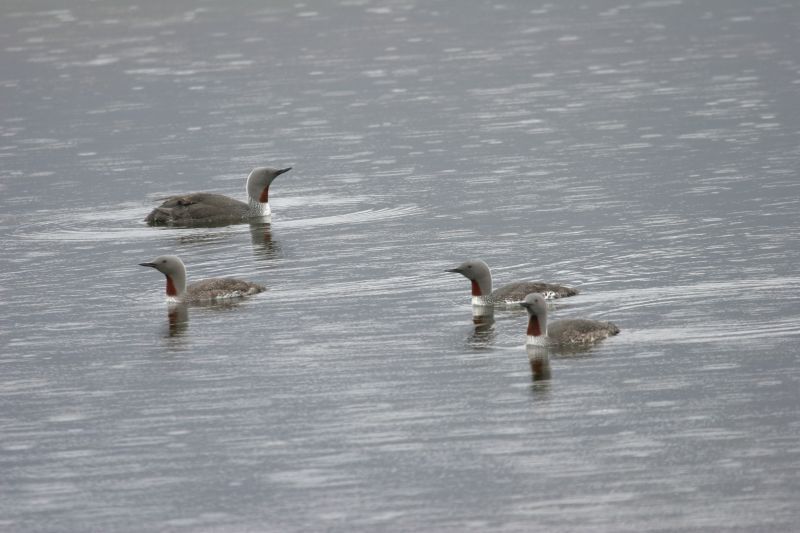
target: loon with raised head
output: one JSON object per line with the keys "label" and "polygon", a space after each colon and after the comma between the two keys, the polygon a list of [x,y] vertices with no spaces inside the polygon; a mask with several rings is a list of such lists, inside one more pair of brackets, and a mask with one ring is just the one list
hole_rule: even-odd
{"label": "loon with raised head", "polygon": [[154,268],[166,276],[166,295],[170,300],[188,303],[207,303],[241,298],[267,290],[264,286],[246,281],[228,278],[210,278],[193,283],[187,286],[185,265],[179,257],[172,255],[162,255],[149,262],[142,263],[138,265]]}
{"label": "loon with raised head", "polygon": [[493,291],[491,271],[486,263],[481,260],[467,260],[460,265],[445,272],[460,273],[472,282],[472,303],[476,306],[489,306],[496,304],[518,303],[524,300],[527,295],[533,292],[546,294],[550,298],[558,298],[572,296],[578,294],[578,290],[560,285],[538,282],[512,282]]}
{"label": "loon with raised head", "polygon": [[619,333],[619,328],[612,322],[583,319],[565,319],[548,322],[547,317],[547,304],[543,295],[538,293],[534,293],[526,296],[525,300],[520,304],[527,310],[529,316],[526,345],[542,346],[553,345],[588,345]]}
{"label": "loon with raised head", "polygon": [[252,170],[247,179],[246,188],[248,199],[247,203],[219,194],[202,192],[167,197],[162,204],[151,211],[144,220],[150,225],[190,226],[195,225],[218,224],[242,222],[252,218],[264,219],[271,215],[271,208],[268,202],[269,187],[276,177],[290,170],[291,167],[280,169],[259,167]]}

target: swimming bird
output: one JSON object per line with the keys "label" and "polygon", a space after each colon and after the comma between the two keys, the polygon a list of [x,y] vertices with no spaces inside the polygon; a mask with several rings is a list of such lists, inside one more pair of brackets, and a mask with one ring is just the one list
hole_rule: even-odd
{"label": "swimming bird", "polygon": [[486,263],[481,260],[467,260],[455,268],[447,269],[446,272],[460,273],[472,282],[472,305],[477,306],[489,306],[494,304],[513,303],[518,303],[524,300],[526,295],[533,292],[543,293],[549,298],[558,298],[572,296],[579,293],[576,289],[559,285],[539,282],[512,282],[493,291],[491,271]]}
{"label": "swimming bird", "polygon": [[533,293],[526,296],[525,300],[521,304],[527,311],[529,316],[526,345],[542,346],[551,345],[588,345],[619,333],[619,328],[611,322],[585,319],[566,319],[547,322],[547,306],[544,296],[538,293]]}
{"label": "swimming bird", "polygon": [[248,204],[220,194],[202,192],[167,197],[162,204],[151,211],[144,220],[150,225],[170,225],[177,226],[210,225],[241,222],[253,218],[265,218],[271,216],[271,208],[268,202],[269,187],[276,177],[290,170],[291,167],[280,169],[259,167],[252,170],[247,179],[246,188],[248,199]]}
{"label": "swimming bird", "polygon": [[264,291],[265,287],[261,285],[241,280],[226,278],[210,278],[193,283],[187,286],[186,281],[186,267],[179,257],[172,255],[162,255],[149,262],[142,263],[138,265],[154,268],[166,276],[166,295],[170,300],[188,303],[216,302],[241,298]]}

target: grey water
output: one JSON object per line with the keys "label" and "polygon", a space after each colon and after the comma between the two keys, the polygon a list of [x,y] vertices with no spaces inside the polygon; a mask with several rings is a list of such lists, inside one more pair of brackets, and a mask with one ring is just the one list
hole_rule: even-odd
{"label": "grey water", "polygon": [[[280,2],[68,2],[5,0],[0,8],[0,340],[0,531],[789,531],[800,521],[800,177],[800,6],[791,0],[665,0],[536,2],[367,0]],[[565,283],[581,289],[581,295],[554,303],[551,316],[613,320],[623,331],[585,352],[550,354],[550,379],[534,381],[524,343],[526,316],[520,309],[497,310],[492,324],[473,325],[468,280],[442,271],[474,256],[492,265],[496,284],[523,279]],[[243,200],[246,173],[260,165],[295,167],[272,185],[272,223],[189,229],[146,227],[142,218],[164,195],[214,190]],[[233,306],[169,309],[162,275],[136,265],[164,252],[182,256],[191,279],[230,275],[265,284],[270,290]]]}

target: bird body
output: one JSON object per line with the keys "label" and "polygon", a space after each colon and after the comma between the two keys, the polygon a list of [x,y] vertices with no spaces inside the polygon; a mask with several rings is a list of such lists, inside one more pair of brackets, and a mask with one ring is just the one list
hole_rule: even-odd
{"label": "bird body", "polygon": [[509,303],[523,301],[527,295],[533,292],[544,294],[549,299],[568,297],[578,294],[578,290],[573,288],[551,283],[537,282],[512,282],[493,291],[490,294],[492,301]]}
{"label": "bird body", "polygon": [[201,192],[165,198],[163,203],[148,214],[145,220],[149,225],[172,225],[181,226],[205,223],[210,224],[241,221],[250,218],[251,206],[245,203],[220,194]]}

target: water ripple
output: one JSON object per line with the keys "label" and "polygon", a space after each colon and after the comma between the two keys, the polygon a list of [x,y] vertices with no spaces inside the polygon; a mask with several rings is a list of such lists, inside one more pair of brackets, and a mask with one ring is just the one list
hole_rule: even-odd
{"label": "water ripple", "polygon": [[325,226],[347,224],[357,224],[394,219],[421,214],[423,211],[420,207],[410,204],[390,208],[370,209],[344,214],[302,219],[288,220],[282,221],[282,225],[288,228],[311,228],[319,226]]}

